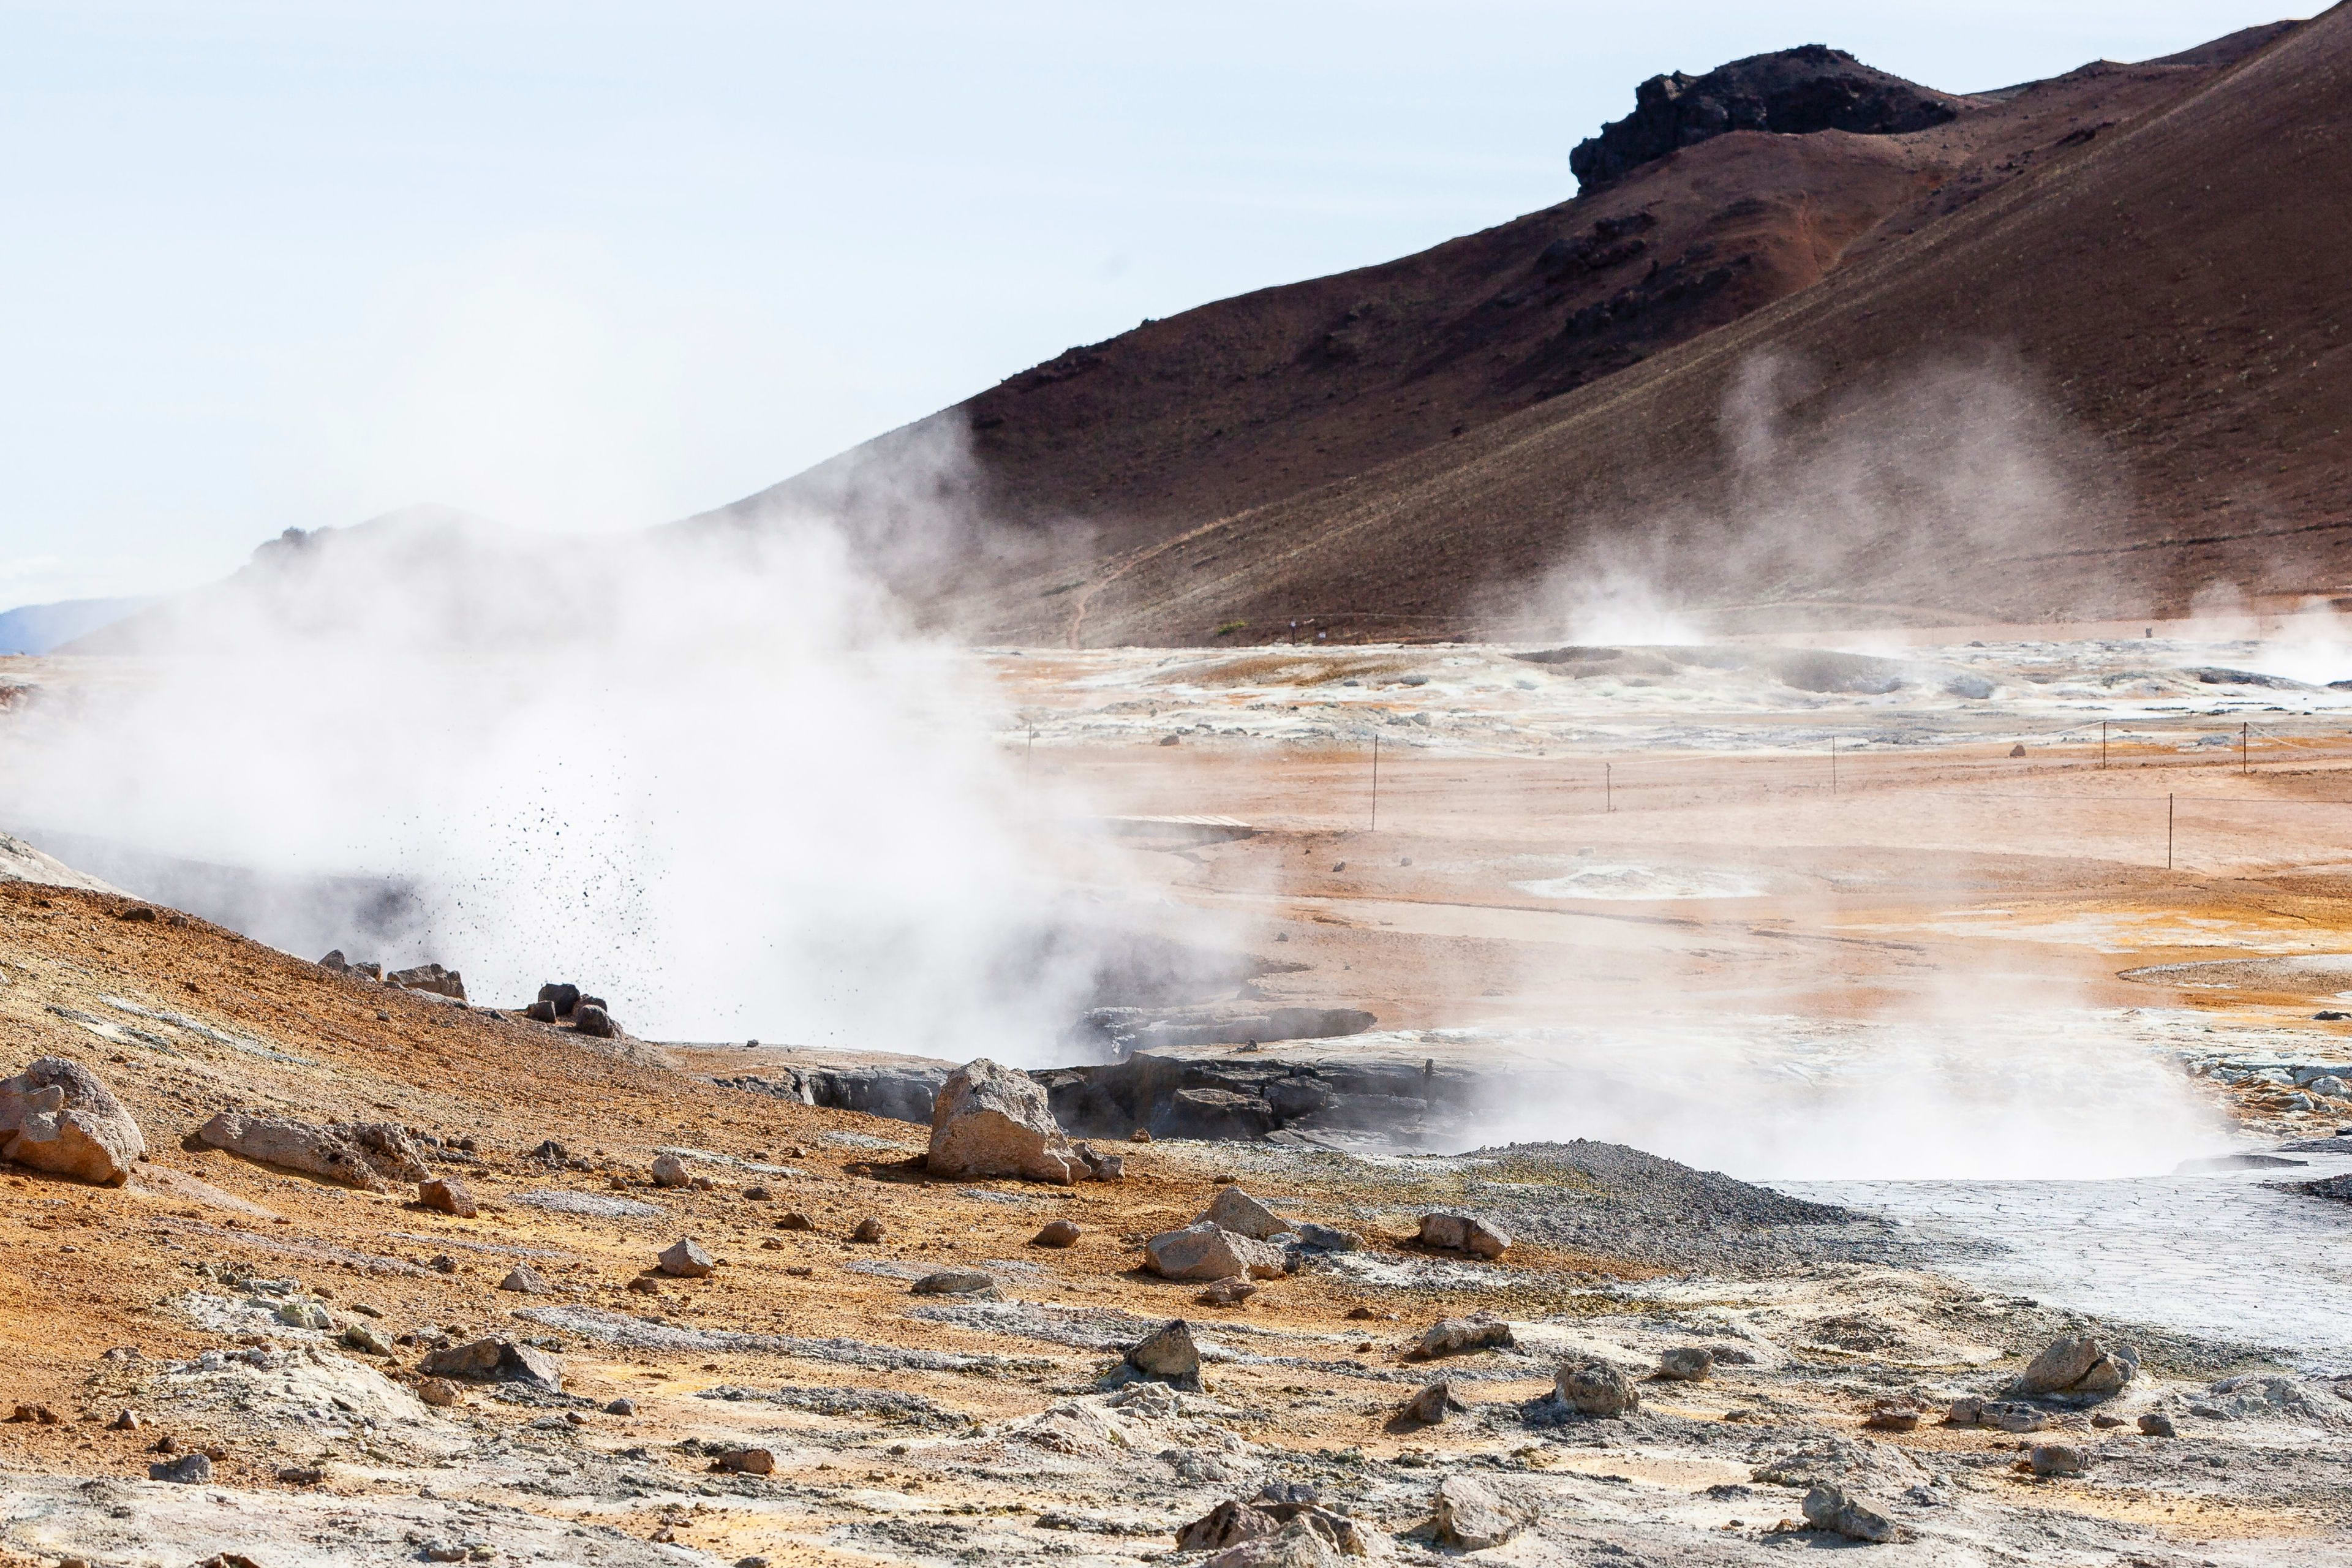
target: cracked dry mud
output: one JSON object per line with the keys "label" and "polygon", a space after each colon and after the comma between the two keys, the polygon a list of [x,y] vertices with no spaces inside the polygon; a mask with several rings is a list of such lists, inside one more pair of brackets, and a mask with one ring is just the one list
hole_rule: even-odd
{"label": "cracked dry mud", "polygon": [[[712,1086],[635,1048],[596,1049],[554,1031],[334,976],[198,921],[128,924],[104,893],[0,885],[1,1010],[20,1049],[72,1055],[99,1069],[139,1118],[155,1152],[124,1189],[0,1175],[1,1404],[47,1406],[58,1419],[0,1424],[0,1561],[189,1564],[228,1552],[263,1564],[478,1560],[595,1563],[1141,1562],[1171,1558],[1178,1526],[1273,1483],[1310,1486],[1381,1557],[1430,1558],[1433,1499],[1445,1477],[1471,1474],[1529,1523],[1486,1557],[1514,1563],[1738,1563],[1843,1542],[1797,1525],[1807,1488],[1830,1480],[1895,1522],[1907,1541],[1862,1549],[1920,1563],[2341,1562],[2352,1495],[2351,1407],[2326,1383],[2291,1379],[2289,1398],[2215,1396],[2214,1380],[2261,1367],[2243,1349],[2097,1324],[2140,1345],[2147,1372],[2108,1406],[2049,1409],[2047,1430],[2026,1435],[1938,1424],[1952,1396],[1993,1394],[2028,1354],[2082,1320],[1918,1269],[1890,1226],[1582,1145],[1426,1158],[1174,1142],[1132,1146],[1128,1181],[1066,1189],[923,1177],[917,1128]],[[226,1102],[319,1120],[368,1113],[435,1135],[483,1207],[466,1220],[180,1144]],[[1197,1215],[1223,1178],[1294,1215],[1360,1230],[1369,1240],[1224,1310],[1136,1269],[1140,1238]],[[1532,1216],[1551,1198],[1633,1206],[1655,1227],[1638,1261],[1524,1238],[1492,1263],[1429,1254],[1409,1241],[1416,1214],[1438,1205]],[[564,1390],[473,1382],[450,1406],[425,1403],[416,1364],[431,1344],[496,1333],[560,1355]],[[1719,1352],[1705,1382],[1644,1381],[1639,1415],[1585,1420],[1549,1397],[1557,1365],[1596,1356],[1639,1373],[1689,1344]],[[1206,1391],[1105,1381],[1125,1347],[1173,1315],[1196,1325]],[[1477,1310],[1507,1320],[1516,1343],[1423,1365],[1403,1352],[1428,1323]],[[1676,1269],[1671,1240],[1683,1225],[1769,1233],[1774,1245],[1708,1275]],[[628,1289],[680,1235],[722,1259],[714,1276]],[[992,1273],[997,1300],[913,1296],[908,1279],[951,1264]],[[2089,1450],[2088,1475],[2043,1479],[2016,1468],[2029,1447],[2056,1440]],[[161,1439],[215,1456],[205,1484],[148,1480]],[[1396,1418],[1416,1388],[1443,1374],[1465,1410],[1432,1427]],[[655,1189],[646,1173],[657,1149],[678,1150],[712,1188]],[[1890,1400],[1930,1411],[1914,1432],[1864,1429]],[[1051,1217],[1083,1228],[1066,1250],[1025,1245]],[[345,1325],[401,1337],[387,1357],[347,1347]],[[529,1297],[494,1288],[520,1261],[552,1287]],[[2144,1438],[2129,1418],[2161,1407],[2181,1436]],[[321,1305],[336,1329],[292,1328],[281,1307]],[[744,1447],[773,1456],[764,1476],[718,1467]],[[868,1214],[887,1226],[879,1246],[845,1239]],[[574,1158],[560,1165],[529,1152],[552,1137]]]}

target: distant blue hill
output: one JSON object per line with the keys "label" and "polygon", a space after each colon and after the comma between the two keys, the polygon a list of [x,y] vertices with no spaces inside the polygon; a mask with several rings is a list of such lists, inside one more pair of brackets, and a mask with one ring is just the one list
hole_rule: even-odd
{"label": "distant blue hill", "polygon": [[117,622],[155,602],[152,596],[76,600],[18,607],[0,614],[0,655],[38,655],[47,653],[65,643]]}

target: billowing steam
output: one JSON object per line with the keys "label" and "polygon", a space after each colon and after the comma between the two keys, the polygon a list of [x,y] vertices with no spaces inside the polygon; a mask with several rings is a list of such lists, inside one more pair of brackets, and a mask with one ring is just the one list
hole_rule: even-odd
{"label": "billowing steam", "polygon": [[476,996],[514,1004],[548,979],[573,979],[609,999],[624,1024],[646,1038],[761,1039],[1043,1062],[1075,1013],[1153,962],[1119,936],[1122,911],[1066,889],[1124,886],[1108,851],[1070,827],[1077,805],[1034,792],[992,738],[998,703],[966,660],[907,631],[894,603],[830,526],[669,531],[657,536],[554,541],[435,510],[273,542],[243,574],[125,631],[126,643],[171,650],[20,717],[7,750],[0,805],[10,822],[302,885],[323,875],[379,879],[397,916],[375,948],[364,931],[320,930],[316,907],[257,910],[256,935],[396,963],[433,960],[461,969]]}

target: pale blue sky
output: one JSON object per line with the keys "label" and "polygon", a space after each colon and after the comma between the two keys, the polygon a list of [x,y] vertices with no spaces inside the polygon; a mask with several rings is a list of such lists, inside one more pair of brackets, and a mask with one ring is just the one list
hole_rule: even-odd
{"label": "pale blue sky", "polygon": [[2095,58],[2146,58],[2284,14],[2273,0],[1979,0],[1966,5],[1665,1],[1639,5],[1196,0],[1185,6],[872,0],[854,5],[381,3],[0,4],[1,339],[7,488],[0,508],[0,605],[174,587],[222,574],[281,527],[341,524],[414,500],[443,500],[528,526],[594,531],[652,522],[728,500],[1060,351],[1233,292],[1381,260],[1571,195],[1567,154],[1654,73],[1816,40],[1934,86],[1965,91],[2054,73]]}

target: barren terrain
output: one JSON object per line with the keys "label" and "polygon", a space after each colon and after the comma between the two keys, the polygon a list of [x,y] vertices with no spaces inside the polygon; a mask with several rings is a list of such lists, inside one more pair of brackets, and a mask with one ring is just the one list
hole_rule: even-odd
{"label": "barren terrain", "polygon": [[[1841,1543],[1906,1563],[2255,1563],[2341,1562],[2352,1510],[2337,1333],[2343,1204],[2279,1188],[2352,1167],[2330,1144],[2342,1104],[2247,1063],[2341,1059],[2349,1024],[2313,1019],[2339,989],[2351,843],[2343,695],[2316,683],[2201,680],[2261,651],[2168,637],[1894,650],[1910,676],[1888,691],[1816,691],[1753,675],[1728,655],[1585,675],[1490,647],[992,657],[1037,805],[1038,854],[1113,819],[1153,897],[1234,915],[1269,1000],[1370,1010],[1368,1035],[1197,1051],[1238,1061],[1387,1052],[1471,1062],[1500,1090],[1476,1119],[1413,1153],[1372,1138],[1128,1143],[1126,1180],[1066,1188],[925,1176],[922,1128],[715,1084],[793,1049],[593,1041],[516,1011],[388,988],[94,889],[0,883],[0,999],[19,1065],[55,1053],[96,1069],[137,1117],[151,1152],[129,1186],[96,1189],[14,1169],[0,1182],[1,1403],[32,1417],[0,1426],[5,1550],[26,1563],[394,1563],[425,1555],[590,1563],[1159,1562],[1218,1503],[1301,1486],[1372,1557],[1458,1553],[1433,1518],[1441,1482],[1475,1480],[1517,1524],[1495,1562],[1741,1563]],[[483,1204],[468,1219],[183,1143],[224,1107],[413,1127]],[[1190,1221],[1230,1182],[1289,1215],[1362,1236],[1229,1307],[1139,1268],[1142,1239]],[[2085,1332],[2137,1347],[2142,1373],[2103,1405],[2042,1401],[2030,1434],[1943,1421],[1954,1399],[1993,1395],[2054,1336]],[[489,1334],[560,1356],[562,1388],[474,1381],[452,1406],[421,1403],[424,1356]],[[1550,1397],[1555,1367],[1597,1355],[1639,1376],[1688,1345],[1720,1352],[1704,1382],[1643,1381],[1638,1414],[1580,1417]],[[1126,1346],[1181,1316],[1205,1362],[1201,1393],[1114,1376]],[[1515,1238],[1492,1262],[1420,1247],[1416,1216],[1444,1206],[1486,1214]],[[1867,1548],[1805,1522],[1799,1505],[1823,1480],[1866,1502],[1904,1539]],[[1513,1343],[1422,1363],[1407,1352],[1442,1317],[1504,1319]],[[707,1279],[655,1274],[655,1252],[688,1235],[722,1260]],[[2179,1173],[2181,1162],[2286,1145],[2298,1168]],[[987,1271],[991,1296],[918,1296],[909,1282],[949,1266]],[[1404,1401],[1442,1375],[1464,1409],[1436,1426],[1400,1418]],[[203,1485],[148,1479],[149,1466],[199,1448],[217,1456]],[[1332,1545],[1293,1534],[1231,1561],[1328,1561]],[[2032,1474],[2030,1448],[2081,1449],[2083,1474]],[[1925,1413],[1909,1431],[1863,1426],[1888,1403]],[[1957,697],[1919,670],[1972,673],[1989,690]],[[653,1186],[664,1151],[708,1185]],[[770,1451],[766,1474],[713,1468],[747,1446]],[[1030,1245],[1048,1219],[1081,1228],[1067,1250]],[[1872,1089],[1930,1073],[1920,1103]],[[1696,1166],[1835,1205],[1813,1210]],[[1369,734],[1383,736],[1375,827]],[[526,1263],[544,1293],[498,1288]]]}

